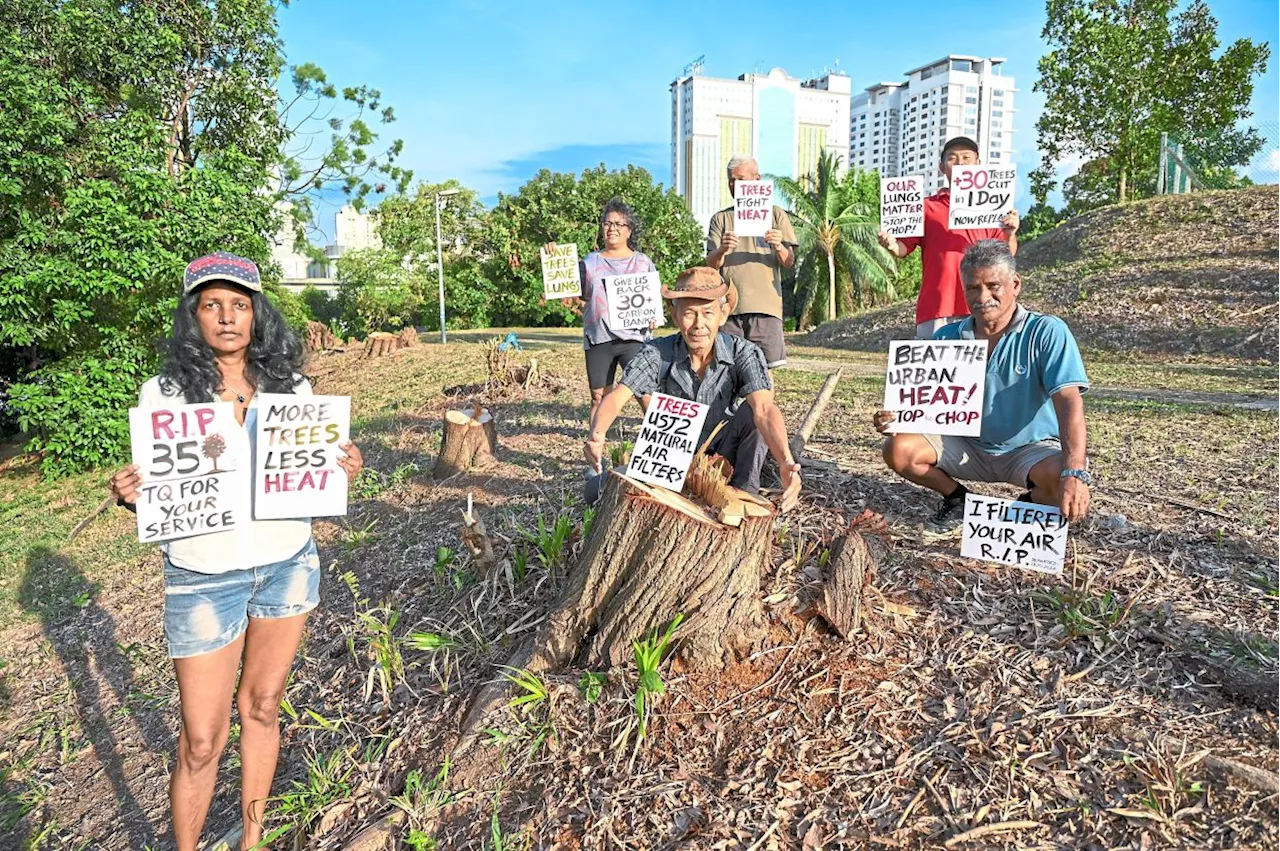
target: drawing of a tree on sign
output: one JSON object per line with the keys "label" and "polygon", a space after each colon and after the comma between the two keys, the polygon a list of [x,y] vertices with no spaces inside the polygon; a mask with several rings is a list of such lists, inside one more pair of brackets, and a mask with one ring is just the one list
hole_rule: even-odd
{"label": "drawing of a tree on sign", "polygon": [[225,452],[226,444],[225,439],[219,434],[215,433],[209,435],[204,441],[202,447],[202,452],[205,457],[210,459],[213,463],[213,468],[211,472],[216,473],[223,472],[218,469],[217,459]]}

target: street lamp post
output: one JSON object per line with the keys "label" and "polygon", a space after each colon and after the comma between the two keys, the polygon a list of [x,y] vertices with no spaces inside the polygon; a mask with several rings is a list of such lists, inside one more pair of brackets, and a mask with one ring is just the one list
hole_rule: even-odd
{"label": "street lamp post", "polygon": [[441,223],[440,214],[443,204],[443,199],[449,196],[459,194],[460,190],[456,189],[447,189],[436,193],[435,198],[435,215],[437,254],[438,258],[439,304],[440,335],[442,344],[447,343],[447,337],[445,323],[445,302],[442,251]]}

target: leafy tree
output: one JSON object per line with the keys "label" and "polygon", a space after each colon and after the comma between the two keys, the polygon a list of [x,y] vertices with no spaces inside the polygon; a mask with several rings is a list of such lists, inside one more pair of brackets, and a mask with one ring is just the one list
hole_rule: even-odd
{"label": "leafy tree", "polygon": [[316,129],[294,110],[299,104],[322,103],[332,111],[340,99],[359,110],[376,102],[373,91],[331,89],[312,66],[294,72],[294,79],[319,83],[295,104],[280,101],[275,86],[286,65],[271,0],[168,0],[123,4],[99,0],[10,0],[0,4],[0,305],[0,346],[24,352],[8,394],[20,425],[33,436],[27,448],[42,452],[45,472],[53,476],[122,457],[127,441],[126,408],[135,403],[138,384],[158,366],[153,341],[167,331],[185,262],[213,250],[229,250],[262,263],[267,288],[290,313],[297,304],[274,292],[267,236],[278,230],[278,203],[288,197],[298,205],[336,181],[358,201],[371,180],[404,180],[402,172],[387,173],[387,155],[372,156],[373,130],[360,115],[349,124],[335,113],[325,116],[333,136],[311,171],[304,170],[302,149]]}
{"label": "leafy tree", "polygon": [[336,261],[339,286],[337,301],[341,314],[341,324],[347,335],[363,336],[371,332],[396,330],[413,323],[423,306],[425,282],[422,274],[407,267],[398,253],[387,249],[370,248],[346,253]]}
{"label": "leafy tree", "polygon": [[1020,242],[1027,242],[1048,231],[1053,229],[1067,217],[1066,211],[1060,212],[1047,203],[1036,203],[1029,208],[1026,215],[1022,217],[1019,232]]}
{"label": "leafy tree", "polygon": [[639,239],[640,249],[652,258],[663,281],[672,281],[681,270],[700,263],[705,257],[704,235],[685,205],[673,190],[664,190],[645,169],[632,166],[611,172],[602,165],[584,170],[580,176],[541,170],[514,195],[500,197],[497,205],[488,215],[477,252],[483,273],[494,289],[491,321],[504,324],[567,325],[578,320],[572,307],[561,300],[544,301],[538,248],[549,242],[576,243],[582,257],[599,245],[599,225],[604,204],[612,197],[619,197],[634,208],[644,225]]}
{"label": "leafy tree", "polygon": [[213,462],[212,472],[216,473],[221,472],[218,468],[217,463],[217,459],[225,453],[226,447],[225,439],[219,434],[214,434],[208,435],[202,444],[202,454]]}
{"label": "leafy tree", "polygon": [[799,180],[780,176],[770,177],[790,205],[790,215],[798,242],[798,261],[806,264],[807,273],[799,276],[798,283],[806,292],[805,302],[811,311],[817,289],[824,283],[826,292],[826,319],[838,317],[837,268],[842,267],[854,288],[854,300],[860,308],[864,302],[864,291],[868,289],[892,293],[895,269],[892,257],[876,242],[879,224],[878,197],[874,205],[860,195],[857,174],[851,183],[842,183],[838,174],[840,158],[825,151],[820,155],[814,174]]}
{"label": "leafy tree", "polygon": [[1047,102],[1037,127],[1043,158],[1041,167],[1032,174],[1033,194],[1042,204],[1054,185],[1053,169],[1064,156],[1077,155],[1097,164],[1095,179],[1105,170],[1109,197],[1122,202],[1153,187],[1161,131],[1178,135],[1206,166],[1226,168],[1247,163],[1262,143],[1255,130],[1239,130],[1236,123],[1252,115],[1248,109],[1255,75],[1263,72],[1270,53],[1268,45],[1241,38],[1218,55],[1217,23],[1202,0],[1195,0],[1172,19],[1176,0],[1048,0],[1043,38],[1052,49],[1041,58],[1035,90],[1044,93]]}

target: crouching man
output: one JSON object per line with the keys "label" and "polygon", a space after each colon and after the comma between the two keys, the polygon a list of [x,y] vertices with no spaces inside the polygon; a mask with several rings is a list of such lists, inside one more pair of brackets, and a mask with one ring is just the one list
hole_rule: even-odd
{"label": "crouching man", "polygon": [[737,291],[712,268],[696,267],[682,272],[673,286],[661,289],[663,298],[670,301],[672,316],[679,333],[646,343],[626,367],[621,381],[604,397],[593,416],[583,453],[593,470],[600,471],[607,430],[633,396],[639,396],[647,409],[650,395],[657,392],[710,406],[699,441],[700,445],[720,422],[728,421],[707,451],[725,458],[733,468],[730,485],[757,494],[766,453],[773,453],[784,487],[780,508],[785,512],[795,505],[801,486],[800,468],[790,452],[784,419],[776,404],[763,350],[746,339],[721,333],[721,329],[737,305]]}
{"label": "crouching man", "polygon": [[[1021,282],[1008,243],[989,239],[974,244],[965,252],[960,269],[970,317],[937,330],[934,340],[984,339],[989,341],[981,435],[977,438],[945,435],[893,434],[884,441],[883,454],[888,467],[910,481],[938,492],[944,497],[931,525],[939,529],[953,529],[961,523],[966,488],[956,480],[1006,482],[1029,489],[1018,499],[1059,507],[1070,523],[1083,519],[1088,510],[1093,479],[1086,469],[1086,430],[1082,394],[1090,386],[1075,339],[1062,319],[1030,311],[1018,304]],[[877,411],[872,420],[882,434],[896,416],[890,411]]]}

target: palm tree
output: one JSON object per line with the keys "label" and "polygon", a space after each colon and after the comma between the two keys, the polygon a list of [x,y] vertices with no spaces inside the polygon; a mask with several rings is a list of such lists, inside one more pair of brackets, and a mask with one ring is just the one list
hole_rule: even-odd
{"label": "palm tree", "polygon": [[[857,181],[841,180],[839,174],[840,157],[823,150],[814,172],[799,179],[769,176],[789,203],[791,220],[798,240],[799,260],[827,267],[827,319],[835,319],[837,314],[837,271],[842,271],[854,285],[856,304],[861,307],[865,288],[894,297],[893,281],[896,269],[892,256],[878,244],[878,207],[853,191]],[[812,304],[816,280],[811,278],[805,304]]]}

